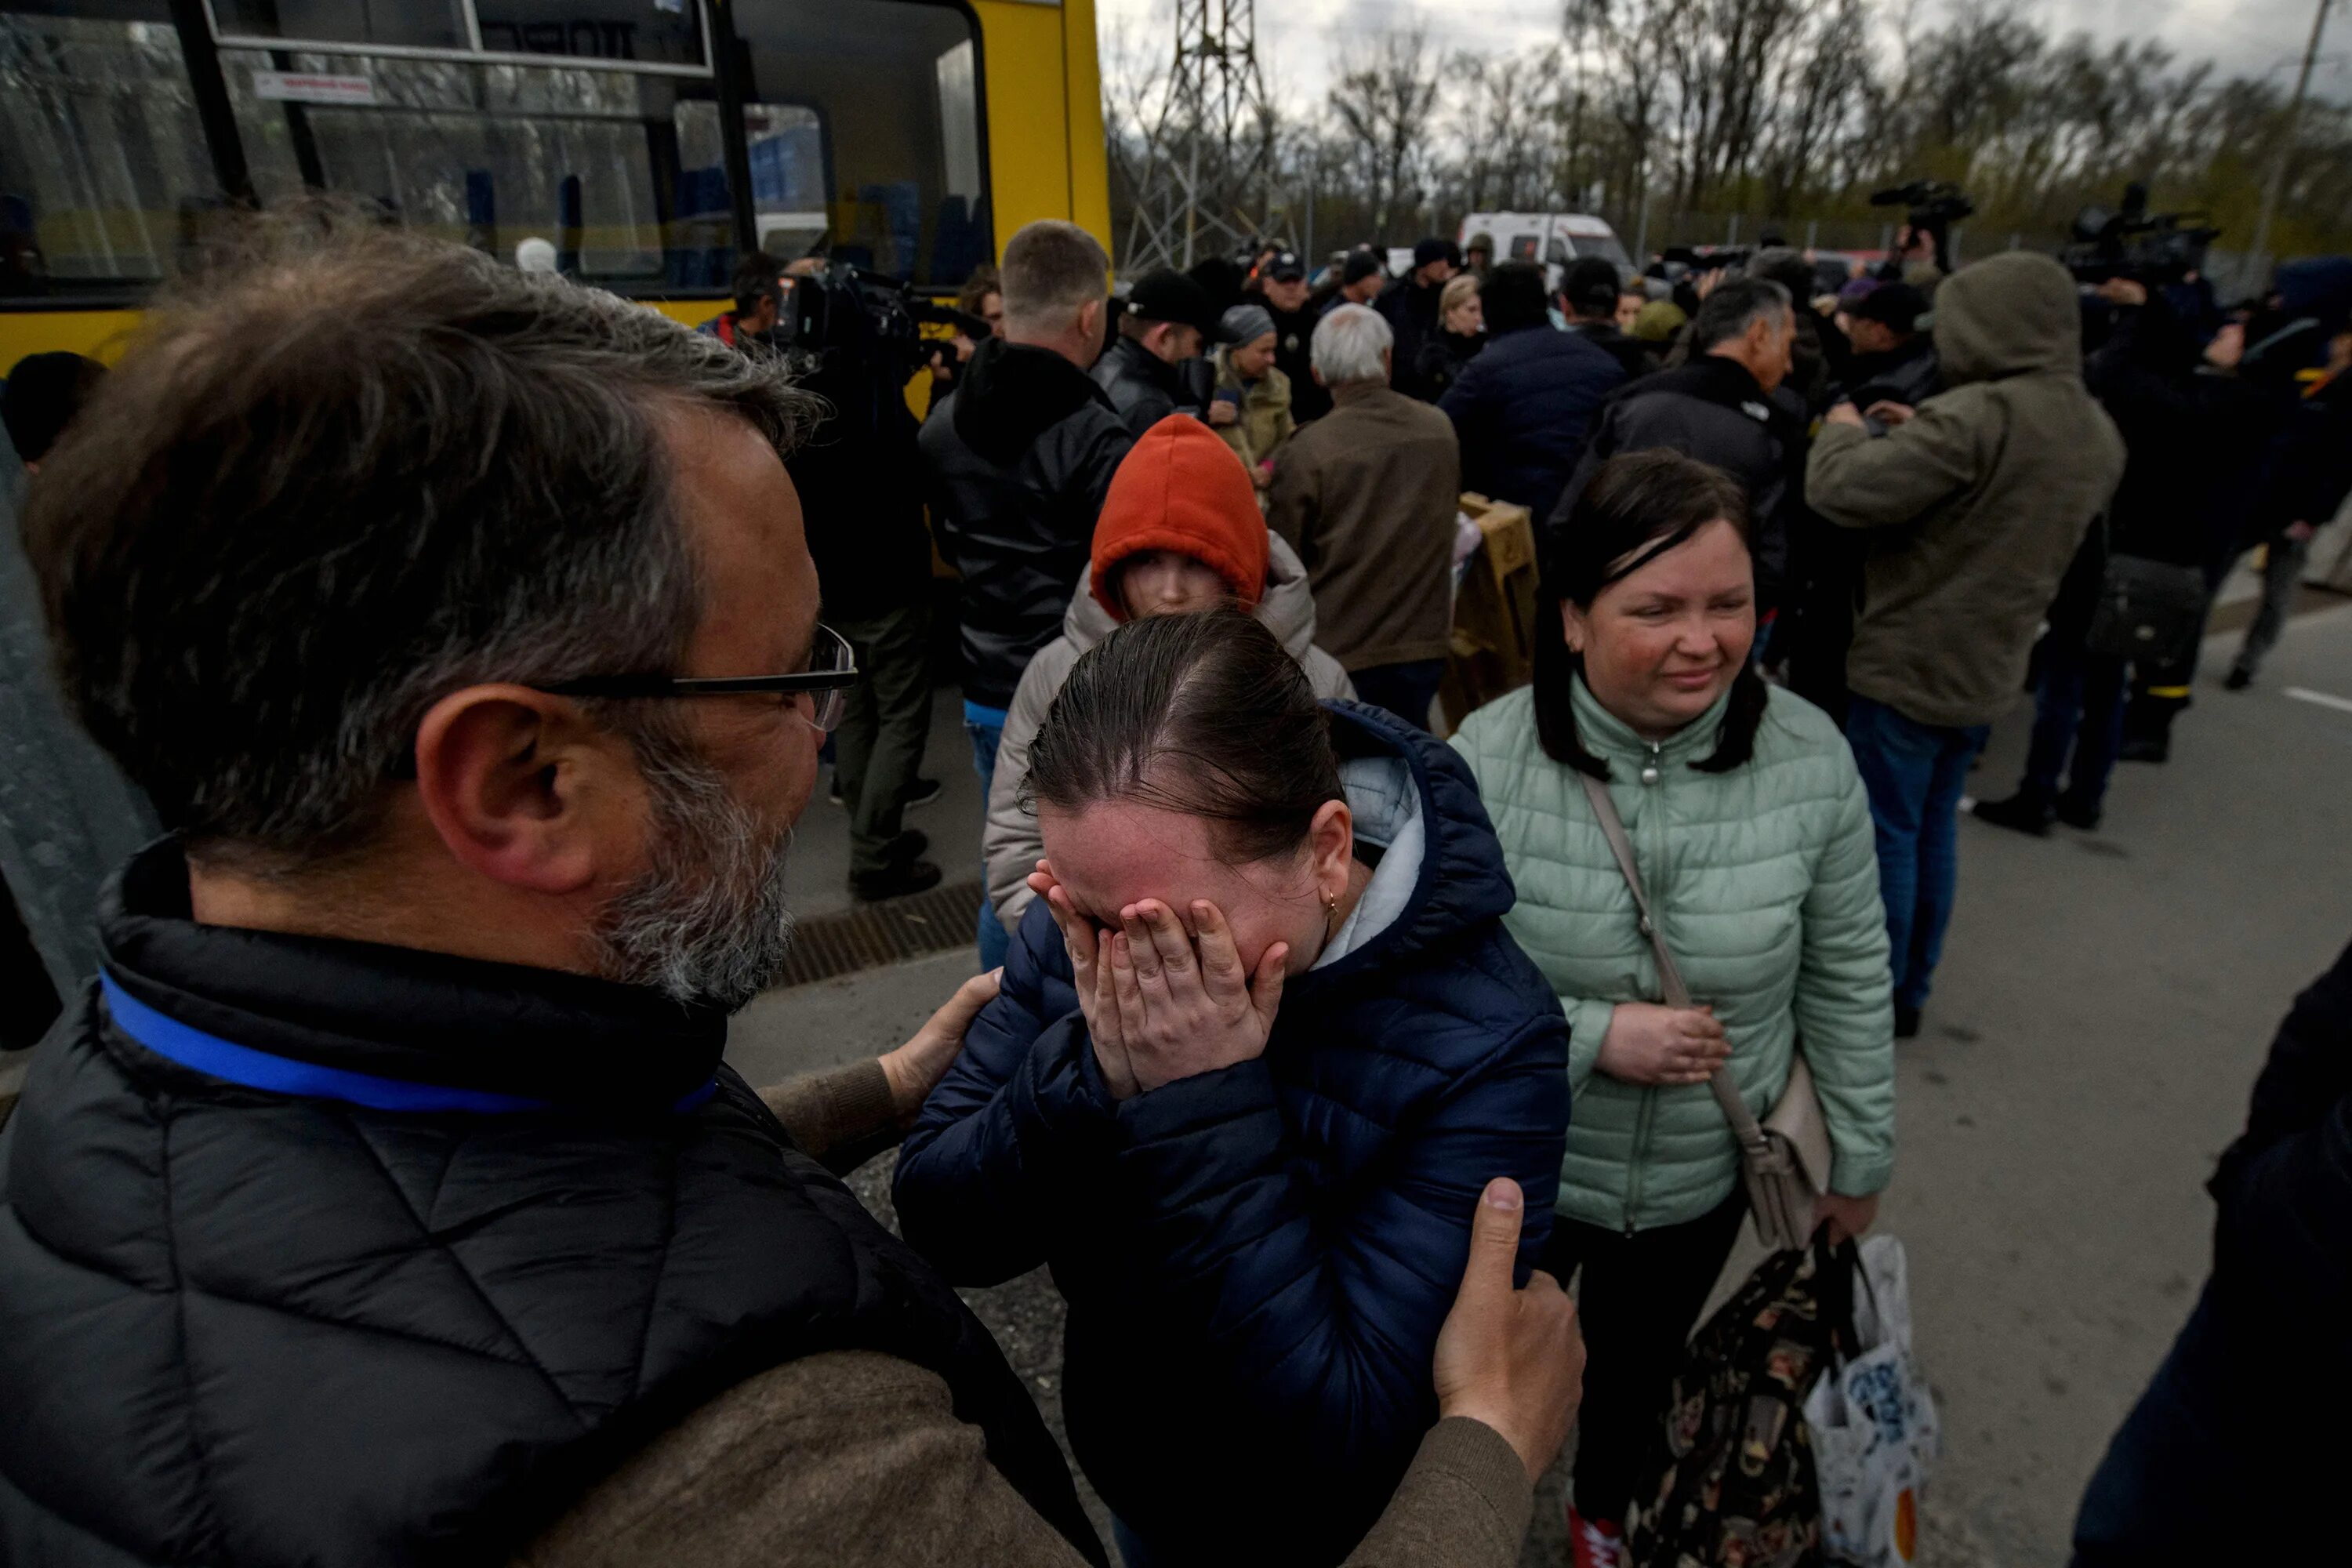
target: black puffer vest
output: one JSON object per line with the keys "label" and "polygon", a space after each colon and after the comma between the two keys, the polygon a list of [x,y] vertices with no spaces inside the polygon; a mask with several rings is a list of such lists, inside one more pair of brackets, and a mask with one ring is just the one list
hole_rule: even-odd
{"label": "black puffer vest", "polygon": [[843,1347],[884,1351],[940,1373],[1001,1472],[1091,1559],[1103,1560],[1049,1434],[986,1332],[930,1268],[868,1216],[841,1183],[790,1146],[779,1123],[720,1061],[726,1024],[642,991],[574,976],[395,949],[194,925],[180,855],[167,845],[144,852],[108,892],[102,927],[108,979],[42,1045],[18,1111],[0,1136],[0,1563],[376,1564],[500,1561],[641,1443],[741,1379],[799,1356]]}

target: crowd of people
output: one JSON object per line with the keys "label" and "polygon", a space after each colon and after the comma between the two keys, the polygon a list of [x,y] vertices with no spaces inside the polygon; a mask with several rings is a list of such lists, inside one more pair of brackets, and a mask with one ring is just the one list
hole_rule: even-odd
{"label": "crowd of people", "polygon": [[[1314,281],[1295,252],[1140,279],[1118,300],[1099,241],[1051,220],[1013,233],[927,363],[927,416],[779,337],[797,269],[751,258],[730,309],[698,333],[607,294],[417,238],[305,229],[163,301],[114,373],[55,360],[10,375],[10,435],[37,468],[23,527],[69,705],[171,827],[104,894],[101,978],[53,1034],[0,1141],[0,1554],[33,1562],[1108,1563],[1052,1435],[957,1291],[1048,1267],[1069,1308],[1063,1394],[1070,1452],[1108,1509],[1121,1562],[1508,1565],[1573,1422],[1572,1562],[1614,1568],[1665,1460],[1660,1424],[1685,1343],[1752,1206],[1733,1122],[1807,1093],[1827,1134],[1808,1224],[1831,1246],[1868,1231],[1895,1170],[1895,1042],[1918,1031],[1956,894],[1959,797],[1991,722],[2036,685],[2034,760],[1997,825],[2092,827],[2114,758],[2168,742],[2194,646],[2130,659],[2105,638],[2111,557],[2195,567],[2189,644],[2242,542],[2268,542],[2275,584],[2352,482],[2352,291],[2335,283],[2231,317],[2178,283],[2077,280],[2029,253],[1857,279],[1831,296],[1795,251],[1649,282],[1606,263],[1470,268],[1439,238],[1397,279],[1364,247]],[[2262,1538],[2197,1476],[2297,1470],[2295,1436],[2224,1386],[2286,1279],[2299,1344],[2341,1390],[2347,1026],[2340,971],[2299,1007],[2223,1174],[2227,1252],[2180,1347],[2102,1468],[2081,1524],[2083,1563],[2133,1562],[2155,1519],[2216,1551]],[[962,713],[986,798],[978,974],[900,1047],[756,1092],[722,1063],[727,1018],[778,973],[789,939],[783,856],[830,743],[861,898],[919,891],[943,876],[902,812],[925,796],[931,542],[955,574]],[[1532,682],[1441,721],[1465,492],[1526,508],[1538,526]],[[894,1237],[838,1177],[895,1145]],[[2238,667],[2251,679],[2284,606],[2267,603]],[[2230,432],[2225,454],[2183,461],[2187,427]],[[72,416],[17,419],[20,383]]]}

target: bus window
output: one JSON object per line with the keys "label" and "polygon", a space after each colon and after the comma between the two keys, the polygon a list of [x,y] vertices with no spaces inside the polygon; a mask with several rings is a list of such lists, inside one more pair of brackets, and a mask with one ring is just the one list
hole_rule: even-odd
{"label": "bus window", "polygon": [[1510,259],[1532,262],[1538,255],[1538,237],[1533,235],[1515,236],[1510,242]]}
{"label": "bus window", "polygon": [[[762,174],[763,168],[824,171],[822,212],[836,254],[893,277],[929,286],[952,287],[994,256],[981,137],[977,48],[972,24],[960,8],[906,0],[740,0],[734,25],[750,47],[747,133],[751,144],[757,230],[805,232],[811,183]],[[771,117],[764,134],[756,122],[762,112]]]}
{"label": "bus window", "polygon": [[1549,264],[1565,266],[1571,258],[1568,243],[1556,234],[1549,238],[1546,259]]}
{"label": "bus window", "polygon": [[216,185],[166,0],[49,0],[28,9],[0,4],[0,293],[35,294],[121,280],[152,280],[170,271],[200,212],[217,205]]}
{"label": "bus window", "polygon": [[302,44],[476,51],[494,55],[549,56],[708,69],[709,60],[703,41],[701,6],[680,0],[474,0],[471,38],[465,0],[401,0],[394,5],[349,0],[211,0],[219,38],[226,42],[254,40]]}
{"label": "bus window", "polygon": [[351,0],[211,0],[218,37],[300,40],[326,44],[461,49],[469,47],[462,13],[454,0],[407,0],[396,5],[353,4]]}
{"label": "bus window", "polygon": [[[257,188],[265,205],[299,196],[308,183],[372,201],[397,221],[510,260],[520,241],[540,237],[554,245],[563,272],[605,282],[723,288],[732,265],[728,195],[707,79],[623,70],[223,48],[221,61]],[[287,70],[343,79],[354,100],[320,103],[264,98],[264,85]],[[707,135],[688,130],[696,112],[710,117]]]}

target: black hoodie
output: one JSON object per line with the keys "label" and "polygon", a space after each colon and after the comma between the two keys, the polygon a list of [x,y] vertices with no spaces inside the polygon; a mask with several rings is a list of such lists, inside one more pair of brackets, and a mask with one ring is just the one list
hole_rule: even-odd
{"label": "black hoodie", "polygon": [[978,346],[955,391],[933,407],[919,437],[929,499],[941,554],[962,576],[961,642],[966,699],[990,708],[1007,708],[1030,658],[1060,632],[1063,615],[1088,563],[1095,523],[1112,476],[1134,440],[1108,401],[1086,373],[1052,350],[990,338]]}

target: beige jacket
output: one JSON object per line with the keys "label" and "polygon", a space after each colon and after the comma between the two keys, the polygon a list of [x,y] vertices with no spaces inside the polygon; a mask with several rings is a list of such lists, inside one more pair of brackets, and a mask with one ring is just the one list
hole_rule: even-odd
{"label": "beige jacket", "polygon": [[[934,1373],[883,1353],[846,1351],[812,1355],[747,1379],[631,1455],[518,1556],[514,1568],[637,1568],[662,1563],[709,1568],[883,1568],[951,1563],[960,1568],[1084,1568],[1084,1560],[988,1462],[982,1430],[955,1417],[946,1383]],[[1491,1426],[1457,1417],[1433,1426],[1391,1503],[1344,1568],[1512,1568],[1531,1514],[1532,1489],[1515,1451]],[[802,1148],[827,1163],[893,1134],[891,1099],[878,1064],[869,1061],[762,1092]]]}
{"label": "beige jacket", "polygon": [[[1024,671],[1002,732],[983,830],[983,854],[990,899],[1007,931],[1013,931],[1034,897],[1025,881],[1043,852],[1035,817],[1023,803],[1031,744],[1052,703],[1079,657],[1115,629],[1117,623],[1083,584],[1066,611],[1063,636],[1039,651]],[[1354,699],[1354,687],[1337,660],[1316,646],[1317,609],[1305,570],[1295,552],[1279,537],[1270,537],[1266,592],[1255,613],[1300,664],[1318,700]]]}

